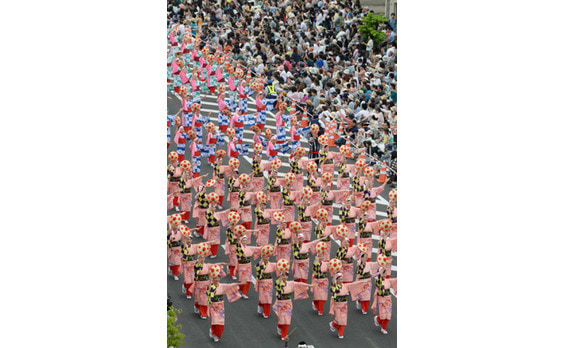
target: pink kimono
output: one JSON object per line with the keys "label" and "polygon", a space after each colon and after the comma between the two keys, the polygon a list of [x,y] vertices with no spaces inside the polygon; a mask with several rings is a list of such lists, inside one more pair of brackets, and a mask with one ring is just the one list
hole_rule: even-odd
{"label": "pink kimono", "polygon": [[[348,283],[353,281],[354,275],[354,264],[352,263],[342,262],[342,269],[341,273],[343,274],[343,282],[344,282]],[[349,258],[353,257],[356,251],[356,246],[352,246],[354,247],[349,247],[347,253],[345,257]]]}
{"label": "pink kimono", "polygon": [[[291,299],[287,300],[279,300],[277,298],[272,308],[278,317],[278,325],[290,325],[291,323],[292,311],[293,307]],[[294,299],[304,299],[308,297],[307,290],[308,288],[306,284],[298,282],[291,281],[287,281],[284,290],[284,294],[289,294],[294,293]]]}
{"label": "pink kimono", "polygon": [[258,191],[263,189],[262,188],[264,187],[264,177],[252,177],[251,179],[250,190],[254,191]]}
{"label": "pink kimono", "polygon": [[[328,296],[329,283],[327,278],[322,278],[318,279],[312,276],[312,284],[317,285],[313,289],[313,300],[317,300],[326,301]],[[321,265],[321,272],[328,272],[328,262],[322,260]],[[328,255],[330,253],[325,253]]]}
{"label": "pink kimono", "polygon": [[280,209],[281,207],[281,192],[273,192],[269,191],[267,194],[268,201],[270,202],[270,208],[275,209]]}
{"label": "pink kimono", "polygon": [[[368,281],[361,282],[361,279],[358,279],[357,282],[352,283],[348,286],[351,294],[351,299],[354,301],[370,301],[371,293],[371,278],[368,278]],[[369,271],[373,275],[377,274],[377,269],[381,266],[376,262],[366,262],[365,271]]]}
{"label": "pink kimono", "polygon": [[[224,325],[225,319],[224,300],[219,302],[210,302],[210,307],[211,325]],[[215,296],[223,295],[225,294],[229,302],[233,302],[241,297],[238,290],[238,286],[236,283],[230,284],[224,284],[220,283],[217,288],[215,292]]]}
{"label": "pink kimono", "polygon": [[256,223],[257,220],[255,219],[255,225],[254,229],[257,229],[258,231],[256,234],[256,245],[259,246],[263,246],[267,244],[268,244],[269,240],[270,230],[270,224],[260,224]]}
{"label": "pink kimono", "polygon": [[[229,192],[229,203],[230,203],[229,207],[233,209],[235,209],[239,208],[239,203],[238,196],[239,192]],[[233,185],[233,187],[238,187],[238,180],[235,180],[235,182]]]}
{"label": "pink kimono", "polygon": [[195,202],[195,206],[193,208],[193,216],[196,220],[196,226],[203,226],[206,224],[205,217],[205,213],[206,209],[202,208],[199,207],[197,202]]}
{"label": "pink kimono", "polygon": [[214,245],[219,244],[220,236],[220,226],[212,227],[208,227],[207,224],[204,226],[204,230],[203,237],[210,245]]}
{"label": "pink kimono", "polygon": [[[190,284],[194,282],[194,265],[197,261],[195,259],[191,261],[187,261],[181,260],[182,267],[181,267],[184,278],[184,283],[186,284]],[[197,247],[195,244],[191,244],[189,248],[188,254],[191,255],[196,255],[197,251]],[[185,288],[184,291],[186,290]]]}
{"label": "pink kimono", "polygon": [[[346,326],[347,324],[348,308],[347,301],[343,302],[335,302],[331,297],[330,310],[329,314],[334,315],[336,324]],[[364,283],[370,282],[370,280],[362,280],[347,284],[343,284],[341,289],[337,295],[340,296],[345,296],[349,294],[353,295],[353,291],[356,297],[358,295],[358,291],[366,286]]]}
{"label": "pink kimono", "polygon": [[[252,263],[250,262],[245,264],[237,263],[236,270],[238,276],[239,282],[248,283],[252,282]],[[260,247],[246,246],[242,244],[242,249],[245,257],[249,257],[256,256],[260,253]]]}
{"label": "pink kimono", "polygon": [[[371,307],[372,311],[376,311],[376,306],[378,306],[378,317],[381,319],[386,320],[386,319],[390,320],[392,316],[392,300],[391,295],[383,296],[379,296],[375,290],[373,303]],[[390,279],[384,279],[384,289],[388,289],[392,288],[392,283]]]}
{"label": "pink kimono", "polygon": [[[208,286],[210,282],[209,278],[208,280],[195,281],[190,285],[189,291],[193,291],[194,295],[195,305],[198,305],[208,307],[208,300],[206,292]],[[202,269],[199,273],[200,276],[205,275],[209,275],[209,269],[211,265],[204,263]]]}
{"label": "pink kimono", "polygon": [[[257,279],[257,280],[254,286],[255,291],[257,291],[259,295],[258,300],[259,304],[272,304],[273,284],[273,279]],[[271,273],[276,271],[276,264],[271,262],[270,261],[263,272],[264,273]]]}
{"label": "pink kimono", "polygon": [[[281,259],[291,260],[291,243],[287,244],[275,245],[275,251],[276,261],[280,260]],[[286,239],[290,240],[292,236],[291,237],[291,232],[286,227],[283,232],[283,238]]]}
{"label": "pink kimono", "polygon": [[[331,297],[330,305],[330,309],[329,314],[334,316],[334,320],[336,324],[341,325],[347,325],[348,310],[348,306],[347,301],[343,302],[335,302]],[[349,287],[348,289],[349,284],[342,284],[342,287],[337,296],[345,296],[349,294]]]}
{"label": "pink kimono", "polygon": [[[181,246],[177,246],[177,247],[168,248],[168,255],[169,265],[172,266],[176,266],[181,264]],[[170,236],[170,241],[178,242],[181,241],[182,236],[181,231],[177,230],[173,232],[172,232]]]}
{"label": "pink kimono", "polygon": [[[293,258],[293,261],[291,267],[294,279],[301,279],[308,280],[309,262],[309,258],[299,259]],[[299,254],[308,254],[315,245],[319,240],[315,240],[307,243],[303,243],[299,251]]]}

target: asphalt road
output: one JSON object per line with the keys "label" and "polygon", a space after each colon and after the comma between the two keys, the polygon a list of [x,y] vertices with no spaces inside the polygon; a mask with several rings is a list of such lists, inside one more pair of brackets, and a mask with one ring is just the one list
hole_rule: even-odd
{"label": "asphalt road", "polygon": [[[182,291],[182,277],[178,282],[168,275],[167,280],[167,290],[171,297],[174,306],[184,311],[178,316],[178,322],[183,326],[181,330],[186,336],[186,347],[213,347],[217,346],[238,348],[257,347],[285,347],[276,332],[277,317],[272,310],[270,318],[264,319],[257,311],[258,295],[251,286],[248,300],[241,299],[233,303],[225,302],[225,328],[221,340],[215,344],[209,337],[210,319],[202,320],[193,310],[193,300],[188,300]],[[329,322],[333,319],[329,314],[329,301],[325,302],[324,315],[320,316],[311,309],[311,293],[309,299],[295,300],[290,331],[297,328],[290,337],[289,347],[296,347],[298,342],[303,341],[316,347],[376,347],[389,348],[397,346],[397,299],[393,297],[393,314],[388,326],[388,334],[384,335],[375,327],[371,311],[363,316],[349,297],[348,324],[344,333],[344,339],[338,339],[337,334],[329,331]],[[214,97],[202,96],[202,113],[206,116],[210,110],[212,122],[217,123],[217,115],[218,109]],[[176,95],[169,94],[167,105],[169,114],[174,114],[182,107]],[[381,218],[385,216],[388,188],[377,201],[377,216]],[[240,173],[251,173],[250,158],[241,157]],[[206,259],[208,263],[229,262],[221,247],[216,259]],[[202,157],[201,175],[212,172],[207,160]],[[267,126],[275,132],[274,115],[267,113]],[[392,264],[392,277],[397,277],[397,257],[395,253]],[[252,132],[246,129],[243,141],[252,144]],[[289,166],[286,162],[280,170],[280,176],[289,171]],[[338,247],[333,240],[330,256],[334,257]],[[249,113],[255,113],[254,103],[249,99]],[[271,228],[270,243],[274,244],[274,228]],[[177,148],[172,140],[168,151],[173,151]],[[236,282],[229,277],[220,280],[227,283]],[[221,246],[225,240],[225,233],[222,227]],[[225,201],[222,209],[218,207],[218,211],[228,209]],[[173,138],[177,129],[173,126],[171,133]],[[335,208],[332,220],[336,220],[337,208]],[[203,238],[195,238],[194,243],[202,242]],[[282,155],[282,160],[287,162],[287,156]],[[194,227],[194,220],[188,226]],[[310,283],[312,272],[310,263]],[[189,150],[185,156],[189,158]],[[168,214],[174,214],[172,209]]]}

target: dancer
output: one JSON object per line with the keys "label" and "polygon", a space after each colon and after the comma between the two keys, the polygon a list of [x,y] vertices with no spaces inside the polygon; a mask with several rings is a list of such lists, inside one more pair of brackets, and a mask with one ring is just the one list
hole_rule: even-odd
{"label": "dancer", "polygon": [[315,286],[313,289],[313,296],[312,307],[314,311],[317,311],[319,316],[323,316],[324,305],[328,295],[329,282],[327,277],[328,265],[328,261],[323,261],[323,256],[328,255],[329,247],[327,242],[319,241],[316,245],[316,255],[313,264],[313,273],[312,282]]}
{"label": "dancer", "polygon": [[[358,261],[356,275],[356,280],[363,280],[372,278],[372,274],[376,274],[376,271],[372,271],[378,269],[378,262],[368,262],[368,253],[369,247],[365,244],[359,244],[358,247],[360,252],[360,256]],[[367,288],[359,294],[358,300],[356,302],[356,308],[361,310],[362,314],[366,315],[368,311],[370,303],[371,287],[371,282],[367,282]]]}
{"label": "dancer", "polygon": [[257,203],[254,209],[255,218],[255,222],[254,229],[257,230],[256,237],[256,246],[263,246],[269,243],[270,225],[271,222],[270,219],[265,218],[264,213],[266,206],[267,196],[264,192],[260,191],[256,193],[256,199]]}
{"label": "dancer", "polygon": [[197,249],[198,256],[197,261],[194,265],[194,282],[188,290],[193,291],[194,295],[194,312],[200,315],[200,318],[204,320],[207,319],[208,301],[206,294],[207,287],[209,284],[209,266],[211,265],[205,263],[205,257],[209,255],[210,251],[210,247],[206,242],[198,244]]}
{"label": "dancer", "polygon": [[[205,213],[206,224],[205,224],[203,237],[210,244],[211,248],[211,254],[210,258],[216,258],[217,256],[219,243],[220,235],[220,228],[218,220],[214,215],[216,207],[219,202],[219,197],[214,191],[206,195],[206,199],[209,203],[209,206]],[[215,180],[211,179],[206,184],[211,186],[215,185]]]}
{"label": "dancer", "polygon": [[331,295],[330,314],[334,316],[334,320],[329,323],[330,330],[333,332],[338,331],[338,339],[344,339],[344,330],[347,324],[348,310],[347,295],[349,295],[351,286],[364,282],[368,282],[371,280],[363,280],[348,284],[344,284],[344,277],[342,273],[337,273],[331,288]]}
{"label": "dancer", "polygon": [[216,264],[210,266],[209,273],[212,277],[212,281],[207,288],[206,293],[210,310],[211,322],[211,327],[209,331],[209,335],[213,340],[214,342],[218,342],[222,335],[225,323],[225,314],[223,297],[224,293],[230,303],[238,300],[240,296],[237,290],[238,283],[226,284],[219,283],[222,271],[221,266],[222,265]]}
{"label": "dancer", "polygon": [[260,247],[247,246],[248,240],[246,235],[247,231],[243,225],[237,225],[234,232],[238,239],[236,246],[237,264],[237,268],[239,283],[240,284],[239,288],[242,294],[242,296],[246,301],[248,298],[248,293],[252,279],[252,269],[251,260],[252,256],[260,252]]}
{"label": "dancer", "polygon": [[181,262],[181,244],[182,234],[178,227],[181,221],[181,217],[180,214],[175,214],[170,217],[169,222],[170,227],[167,232],[168,251],[169,273],[173,275],[175,280],[179,280],[178,276]]}
{"label": "dancer", "polygon": [[387,334],[387,326],[392,314],[392,304],[391,293],[395,296],[395,292],[391,285],[391,281],[385,267],[388,263],[392,263],[390,259],[381,257],[378,262],[381,266],[375,280],[376,292],[375,290],[373,303],[371,308],[376,315],[376,308],[378,308],[378,315],[374,317],[374,322],[376,327],[381,327],[381,333]]}
{"label": "dancer", "polygon": [[287,259],[281,259],[277,261],[277,271],[281,274],[275,283],[276,295],[276,300],[273,306],[273,310],[278,318],[277,331],[283,341],[287,340],[288,331],[291,323],[293,305],[292,303],[291,294],[294,293],[294,299],[304,299],[308,297],[307,289],[313,287],[314,285],[291,281],[288,281],[288,273],[291,265]]}
{"label": "dancer", "polygon": [[256,273],[255,291],[258,291],[258,304],[257,313],[262,314],[265,319],[269,318],[272,299],[273,286],[272,277],[272,272],[276,272],[276,263],[269,262],[269,258],[274,254],[274,247],[268,243],[261,248],[261,258],[255,267]]}
{"label": "dancer", "polygon": [[182,287],[183,294],[184,292],[188,299],[192,299],[192,292],[189,290],[194,287],[192,286],[194,279],[194,266],[196,262],[197,254],[197,245],[192,244],[192,234],[190,230],[184,225],[180,225],[179,229],[184,237],[183,240],[183,246],[181,252],[182,253],[181,266],[184,279]]}

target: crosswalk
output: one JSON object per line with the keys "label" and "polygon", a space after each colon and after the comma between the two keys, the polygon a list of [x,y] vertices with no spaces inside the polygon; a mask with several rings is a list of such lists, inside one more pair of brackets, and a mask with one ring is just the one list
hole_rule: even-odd
{"label": "crosswalk", "polygon": [[[218,123],[219,110],[216,96],[201,94],[201,102],[200,113],[205,116],[209,117],[210,121],[216,124]],[[282,165],[278,172],[278,177],[283,177],[286,173],[290,172],[290,165],[289,154],[278,153],[278,157],[282,160]],[[382,196],[378,196],[376,202],[376,216],[383,217],[387,216],[386,210],[389,202]],[[275,135],[277,130],[275,116],[272,112],[266,111],[266,119],[265,128],[270,128]],[[254,143],[253,137],[255,133],[248,129],[244,129],[242,143],[249,144],[251,150]],[[256,109],[255,100],[249,96],[248,101],[247,113],[251,115],[256,113]],[[332,224],[339,224],[339,217],[334,213],[342,206],[339,204],[334,204],[334,211],[332,215]],[[245,155],[238,158],[245,160],[249,165],[253,162],[251,157]],[[302,138],[300,146],[308,148],[308,142]],[[373,245],[376,245],[380,237],[373,234]],[[392,271],[397,272],[397,266],[392,265]],[[181,101],[181,96],[173,92],[176,97]],[[393,252],[392,256],[397,258],[397,252]],[[340,245],[339,240],[332,240],[338,245]],[[377,248],[373,247],[373,253],[377,253]],[[335,169],[334,176],[339,175]],[[289,131],[286,135],[289,136]]]}

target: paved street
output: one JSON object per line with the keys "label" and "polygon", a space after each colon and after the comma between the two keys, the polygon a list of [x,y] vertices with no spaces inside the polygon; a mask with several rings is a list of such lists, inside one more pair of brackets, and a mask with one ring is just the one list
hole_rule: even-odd
{"label": "paved street", "polygon": [[[225,328],[221,342],[213,343],[208,335],[210,320],[202,320],[193,311],[193,300],[188,300],[181,290],[182,280],[175,281],[168,275],[168,292],[171,296],[174,306],[184,310],[177,320],[184,326],[182,330],[186,335],[187,347],[211,347],[215,346],[232,347],[285,347],[276,332],[277,316],[272,312],[269,320],[256,313],[258,294],[251,287],[248,300],[241,299],[233,303],[225,302],[226,318]],[[344,346],[375,347],[396,347],[397,343],[397,300],[393,297],[393,315],[388,327],[388,335],[383,335],[374,325],[372,312],[363,316],[355,307],[355,303],[349,300],[348,324],[345,330],[343,340],[338,339],[336,333],[330,332],[328,324],[333,319],[329,314],[329,301],[326,302],[323,316],[319,316],[311,309],[311,294],[309,299],[295,301],[290,332],[296,328],[290,339],[289,347],[295,347],[300,340],[319,347],[340,347]],[[211,112],[210,119],[217,124],[218,110],[215,97],[202,95],[201,113],[205,115]],[[386,217],[387,195],[389,188],[377,200],[377,217]],[[180,102],[175,95],[169,94],[168,104],[168,114],[175,114],[180,108]],[[240,173],[251,173],[250,157],[241,157]],[[206,259],[208,263],[224,262],[228,260],[221,247],[216,260]],[[271,128],[274,134],[276,128],[273,114],[267,113],[266,127]],[[280,171],[280,176],[289,171],[287,155],[282,155],[283,165]],[[201,175],[212,172],[206,159],[202,158]],[[243,142],[253,144],[252,131],[245,129]],[[395,252],[392,264],[392,277],[397,277],[397,256]],[[249,114],[256,113],[253,99],[249,99]],[[335,255],[338,245],[332,241],[331,256]],[[271,228],[270,244],[274,243],[274,228]],[[234,282],[229,276],[220,280],[224,282]],[[333,214],[333,223],[337,223],[336,208]],[[225,240],[224,230],[222,229],[221,246]],[[169,151],[175,150],[175,145],[172,140]],[[177,129],[173,126],[171,133],[173,138]],[[195,243],[202,242],[203,238],[194,238]],[[225,210],[228,202],[224,202],[224,207],[217,210]],[[194,227],[193,220],[188,227]],[[307,148],[307,143],[301,144]],[[167,214],[173,214],[173,209]],[[310,264],[310,279],[312,273]],[[188,148],[186,154],[189,159]]]}

